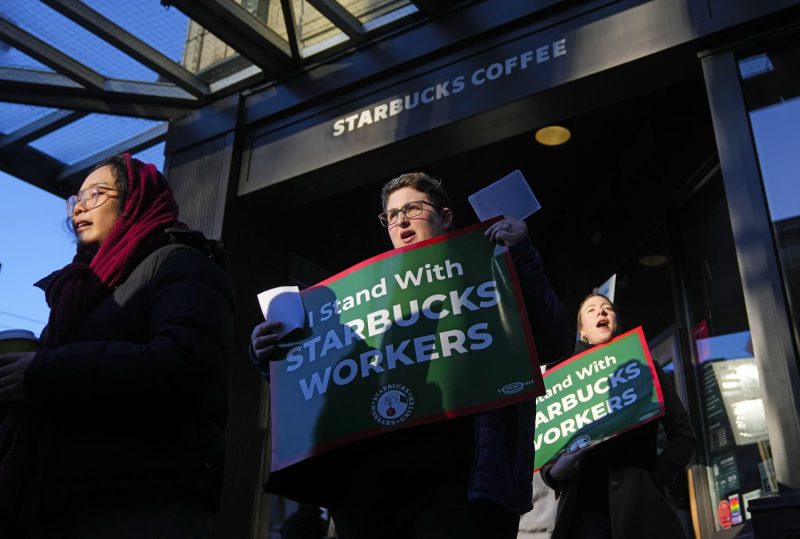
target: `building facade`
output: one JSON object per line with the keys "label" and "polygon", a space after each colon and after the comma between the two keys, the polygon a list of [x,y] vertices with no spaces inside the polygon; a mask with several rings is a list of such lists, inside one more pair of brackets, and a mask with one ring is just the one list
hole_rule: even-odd
{"label": "building facade", "polygon": [[[753,537],[753,516],[746,508],[751,499],[787,495],[800,488],[800,323],[800,157],[800,2],[731,0],[511,1],[471,2],[432,23],[422,21],[264,87],[239,92],[171,125],[167,137],[167,171],[188,222],[227,242],[240,304],[237,338],[241,345],[230,369],[232,392],[228,471],[224,504],[215,526],[223,537],[262,537],[267,533],[270,501],[258,491],[268,467],[268,389],[246,359],[250,329],[260,320],[256,293],[286,283],[313,284],[391,246],[377,220],[380,185],[400,173],[421,169],[443,180],[453,200],[457,226],[476,222],[466,196],[514,170],[521,169],[543,206],[528,222],[532,239],[545,257],[548,274],[568,308],[575,310],[581,298],[613,275],[625,327],[643,326],[655,358],[671,373],[699,434],[700,446],[686,477],[669,492],[694,537]],[[570,141],[550,148],[535,141],[534,132],[553,123],[570,129]]]}

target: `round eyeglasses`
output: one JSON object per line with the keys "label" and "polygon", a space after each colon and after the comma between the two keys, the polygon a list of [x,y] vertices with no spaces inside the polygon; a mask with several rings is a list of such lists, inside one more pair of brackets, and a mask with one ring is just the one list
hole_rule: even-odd
{"label": "round eyeglasses", "polygon": [[419,200],[421,201],[412,201],[407,203],[398,209],[390,209],[378,215],[378,217],[382,225],[386,227],[393,225],[398,221],[400,214],[404,215],[406,219],[410,219],[420,216],[425,209],[424,205],[431,206],[437,212],[439,208],[430,202]]}
{"label": "round eyeglasses", "polygon": [[[71,217],[77,205],[82,204],[85,211],[89,211],[104,203],[111,198],[119,198],[115,191],[107,187],[101,186],[94,186],[81,191],[76,195],[69,196],[66,201],[66,207],[67,215]],[[106,197],[100,202],[101,195]]]}

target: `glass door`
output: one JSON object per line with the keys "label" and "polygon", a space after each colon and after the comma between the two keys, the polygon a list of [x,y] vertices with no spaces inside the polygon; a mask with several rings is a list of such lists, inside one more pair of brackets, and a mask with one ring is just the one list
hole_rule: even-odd
{"label": "glass door", "polygon": [[695,396],[694,417],[699,439],[694,489],[699,528],[703,537],[747,537],[752,534],[749,514],[746,510],[747,500],[777,492],[777,483],[773,466],[761,386],[744,299],[727,203],[720,174],[718,173],[698,190],[678,213],[674,222],[676,250],[682,256],[680,277],[685,312],[691,383]]}

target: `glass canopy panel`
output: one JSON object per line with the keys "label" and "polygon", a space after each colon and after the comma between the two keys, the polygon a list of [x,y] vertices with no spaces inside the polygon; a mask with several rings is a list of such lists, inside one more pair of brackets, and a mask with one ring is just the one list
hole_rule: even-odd
{"label": "glass canopy panel", "polygon": [[53,72],[51,69],[18,50],[0,41],[0,67],[31,69],[40,71]]}
{"label": "glass canopy panel", "polygon": [[[109,78],[154,82],[159,77],[155,72],[140,64],[124,53],[110,45],[102,39],[38,1],[29,0],[24,2],[4,2],[3,15],[22,29],[88,67]],[[144,0],[119,4],[135,5],[148,3]]]}
{"label": "glass canopy panel", "polygon": [[[326,49],[336,44],[345,41],[349,38],[305,0],[292,0],[294,14],[301,56],[306,57]],[[288,42],[288,35],[285,24],[281,0],[225,0],[235,3],[283,39]]]}
{"label": "glass canopy panel", "polygon": [[157,0],[141,0],[121,2],[117,0],[80,0],[86,5],[173,61],[179,64],[183,59],[183,54],[186,43],[190,19],[176,7],[162,6]]}
{"label": "glass canopy panel", "polygon": [[152,163],[158,170],[163,172],[165,158],[164,157],[165,143],[163,142],[134,154],[134,157],[146,163]]}
{"label": "glass canopy panel", "polygon": [[45,116],[50,113],[55,111],[55,109],[3,102],[0,102],[0,133],[5,135],[11,133],[24,126]]}
{"label": "glass canopy panel", "polygon": [[339,0],[339,3],[357,18],[365,27],[365,29],[370,30],[384,25],[417,12],[417,8],[407,0]]}
{"label": "glass canopy panel", "polygon": [[280,0],[229,0],[241,6],[244,10],[281,37],[284,41],[288,42],[288,35],[285,24],[282,6]]}
{"label": "glass canopy panel", "polygon": [[294,13],[298,34],[299,45],[302,56],[307,57],[324,50],[349,39],[347,35],[326,18],[310,4],[303,0],[293,0]]}
{"label": "glass canopy panel", "polygon": [[162,123],[161,121],[101,114],[91,114],[30,143],[31,146],[69,165],[73,164],[130,139]]}
{"label": "glass canopy panel", "polygon": [[138,0],[121,3],[116,0],[82,0],[82,2],[175,62],[180,64],[192,73],[198,73],[210,66],[239,55],[234,50],[210,32],[189,18],[175,7],[163,6],[155,0]]}

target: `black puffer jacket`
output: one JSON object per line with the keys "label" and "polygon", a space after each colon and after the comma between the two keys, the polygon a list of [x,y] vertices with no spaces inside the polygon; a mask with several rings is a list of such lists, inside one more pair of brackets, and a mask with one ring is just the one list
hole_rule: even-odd
{"label": "black puffer jacket", "polygon": [[32,498],[42,515],[55,508],[96,496],[133,495],[187,496],[216,509],[221,491],[227,406],[227,389],[224,368],[230,348],[233,327],[234,293],[227,274],[207,256],[186,245],[172,244],[157,249],[135,268],[123,284],[90,313],[73,343],[40,351],[25,373],[26,401],[38,421],[38,439],[31,480],[35,485]]}

